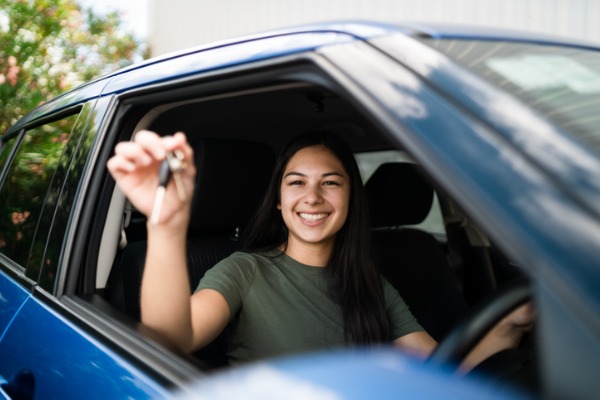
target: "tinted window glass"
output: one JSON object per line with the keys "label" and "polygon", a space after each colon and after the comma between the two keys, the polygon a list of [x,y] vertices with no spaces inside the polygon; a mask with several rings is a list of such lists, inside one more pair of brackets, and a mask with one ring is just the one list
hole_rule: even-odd
{"label": "tinted window glass", "polygon": [[72,207],[75,203],[74,198],[79,186],[82,173],[95,133],[93,124],[87,125],[92,108],[91,104],[86,104],[81,111],[60,159],[53,179],[47,193],[43,211],[40,216],[27,267],[26,275],[32,279],[38,282],[39,286],[50,292],[54,289],[57,276],[58,268]]}
{"label": "tinted window glass", "polygon": [[3,170],[7,162],[9,156],[13,147],[16,142],[16,136],[4,141],[0,139],[0,187],[2,182],[1,178]]}
{"label": "tinted window glass", "polygon": [[428,44],[443,52],[451,58],[497,86],[523,100],[561,128],[576,135],[600,152],[600,112],[600,52],[579,48],[495,41],[457,40],[425,40]]}
{"label": "tinted window glass", "polygon": [[68,140],[77,116],[73,115],[61,120],[50,123],[27,131],[7,172],[6,178],[0,190],[0,251],[19,264],[25,266],[27,261],[33,236],[45,201],[48,188],[52,180],[64,147]]}

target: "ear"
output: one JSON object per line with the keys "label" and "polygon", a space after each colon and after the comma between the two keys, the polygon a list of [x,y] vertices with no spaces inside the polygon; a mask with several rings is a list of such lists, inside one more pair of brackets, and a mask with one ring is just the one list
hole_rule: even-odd
{"label": "ear", "polygon": [[281,210],[281,203],[278,203],[277,205],[277,209],[280,210]]}

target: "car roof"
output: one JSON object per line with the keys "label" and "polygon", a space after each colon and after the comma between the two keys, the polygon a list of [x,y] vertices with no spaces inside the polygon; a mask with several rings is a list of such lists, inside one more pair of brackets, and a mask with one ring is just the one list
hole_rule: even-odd
{"label": "car roof", "polygon": [[[396,24],[362,20],[342,20],[303,25],[282,29],[265,31],[258,33],[210,43],[162,55],[122,69],[107,76],[112,76],[167,60],[182,57],[190,54],[261,39],[283,36],[305,34],[334,33],[348,37],[344,39],[340,36],[341,41],[351,38],[355,40],[368,40],[378,36],[394,34],[402,34],[412,36],[426,36],[434,38],[463,38],[468,39],[521,41],[592,48],[599,49],[598,45],[588,42],[532,32],[468,25],[429,23],[405,22]],[[323,36],[320,40],[315,40],[312,45],[312,49],[332,43]]]}
{"label": "car roof", "polygon": [[[60,95],[23,118],[6,133],[14,132],[22,126],[44,114],[44,110],[51,108],[56,110],[87,101],[96,96],[117,93],[169,78],[185,76],[189,74],[208,71],[252,61],[258,61],[281,56],[316,50],[320,47],[356,41],[363,41],[394,34],[416,37],[425,37],[441,39],[450,39],[503,40],[591,48],[600,51],[600,47],[589,43],[528,32],[473,26],[444,24],[403,22],[396,24],[362,20],[343,20],[304,25],[259,33],[202,45],[157,57],[132,65],[90,81]],[[207,57],[209,51],[211,56]]]}

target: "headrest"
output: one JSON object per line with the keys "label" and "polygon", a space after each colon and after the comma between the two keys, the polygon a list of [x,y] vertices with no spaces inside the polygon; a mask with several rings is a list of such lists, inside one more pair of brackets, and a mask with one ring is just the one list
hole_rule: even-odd
{"label": "headrest", "polygon": [[407,225],[412,225],[420,223],[426,218],[432,206],[434,195],[434,190],[424,178],[417,165],[408,163],[385,163],[380,165],[365,185],[366,194],[371,216],[372,227],[383,227]]}
{"label": "headrest", "polygon": [[191,143],[194,152],[197,171],[195,192],[191,208],[190,233],[197,233],[221,231],[232,231],[237,227],[244,226],[257,209],[265,194],[275,163],[274,151],[267,144],[255,142],[229,139],[199,139]]}

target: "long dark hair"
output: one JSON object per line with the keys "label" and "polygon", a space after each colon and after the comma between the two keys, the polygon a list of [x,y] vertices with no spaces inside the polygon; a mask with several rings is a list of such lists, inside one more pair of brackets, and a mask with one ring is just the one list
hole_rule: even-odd
{"label": "long dark hair", "polygon": [[350,196],[348,216],[344,224],[336,236],[334,247],[328,265],[330,293],[342,308],[346,340],[351,343],[362,344],[377,343],[389,340],[389,324],[386,314],[382,282],[371,258],[368,209],[359,169],[352,153],[340,138],[328,132],[310,131],[297,137],[286,146],[279,157],[263,202],[246,232],[244,246],[244,251],[259,251],[287,245],[288,229],[277,206],[280,202],[280,187],[287,164],[299,150],[309,147],[321,145],[330,150],[343,165],[350,179]]}

